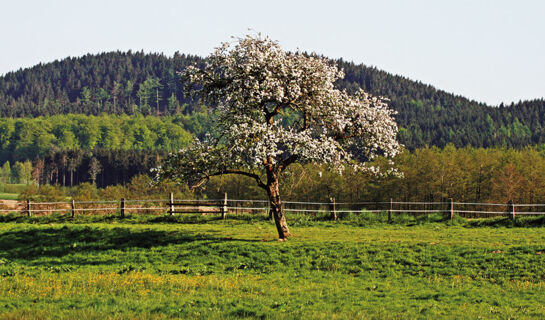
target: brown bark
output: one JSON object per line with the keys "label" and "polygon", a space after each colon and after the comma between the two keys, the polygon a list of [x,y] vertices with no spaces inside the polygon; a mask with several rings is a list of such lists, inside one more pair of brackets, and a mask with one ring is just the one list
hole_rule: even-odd
{"label": "brown bark", "polygon": [[280,197],[278,175],[279,174],[270,167],[267,168],[267,191],[271,207],[270,209],[272,213],[279,236],[279,240],[285,240],[291,236],[287,223],[282,203]]}

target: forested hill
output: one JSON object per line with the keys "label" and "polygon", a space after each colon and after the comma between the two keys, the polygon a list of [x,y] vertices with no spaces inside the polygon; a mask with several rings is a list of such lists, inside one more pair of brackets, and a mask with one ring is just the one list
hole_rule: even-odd
{"label": "forested hill", "polygon": [[[129,51],[125,52],[112,52],[67,59],[9,73],[0,78],[0,117],[31,117],[73,113],[96,114],[105,113],[154,115],[191,114],[200,107],[182,95],[182,84],[176,73],[191,64],[204,64],[203,58],[176,53],[173,57]],[[340,60],[336,62],[345,70],[346,78],[339,82],[339,87],[352,91],[360,87],[374,94],[386,96],[391,99],[391,106],[398,111],[397,120],[400,127],[400,140],[410,149],[428,145],[443,146],[450,142],[457,146],[471,145],[476,147],[503,146],[517,147],[545,143],[545,100],[524,101],[507,106],[491,107],[434,88],[430,86],[363,65],[358,65]]]}

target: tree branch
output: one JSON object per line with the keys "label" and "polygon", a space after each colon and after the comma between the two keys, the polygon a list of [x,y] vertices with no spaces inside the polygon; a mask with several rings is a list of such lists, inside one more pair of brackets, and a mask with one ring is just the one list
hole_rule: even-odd
{"label": "tree branch", "polygon": [[225,174],[237,174],[249,177],[254,179],[259,187],[260,187],[266,190],[267,189],[267,185],[262,182],[260,177],[256,174],[240,170],[236,170],[226,169],[210,174],[209,174],[202,178],[202,179],[190,188],[194,189],[197,188],[201,186],[208,181],[211,177],[215,176],[219,176]]}
{"label": "tree branch", "polygon": [[298,160],[298,156],[296,155],[292,155],[285,159],[286,160],[281,161],[278,167],[279,172],[281,172],[287,168],[290,165]]}

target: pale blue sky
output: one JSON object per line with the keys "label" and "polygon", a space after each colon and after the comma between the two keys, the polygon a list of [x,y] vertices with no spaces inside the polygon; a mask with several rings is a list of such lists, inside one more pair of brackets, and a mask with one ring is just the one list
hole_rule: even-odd
{"label": "pale blue sky", "polygon": [[491,104],[545,97],[545,1],[462,0],[372,1],[298,1],[294,0],[254,1],[237,0],[223,1],[169,1],[165,0],[143,1],[138,0],[128,1],[102,0],[88,1],[66,0],[0,0],[0,74],[66,57],[115,50],[142,49],[147,52],[162,52],[170,56],[176,51],[206,56],[221,42],[228,41],[232,35],[243,36],[251,28],[275,39],[287,50],[301,49],[372,66],[430,84],[438,88]]}

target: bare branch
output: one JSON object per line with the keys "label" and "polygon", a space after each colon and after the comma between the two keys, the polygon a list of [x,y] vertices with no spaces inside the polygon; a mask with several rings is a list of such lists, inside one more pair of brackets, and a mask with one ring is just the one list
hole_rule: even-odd
{"label": "bare branch", "polygon": [[259,187],[260,187],[266,190],[267,186],[267,185],[263,183],[259,175],[253,173],[247,172],[240,170],[232,170],[226,169],[224,170],[212,173],[207,175],[196,183],[190,188],[195,189],[201,187],[201,186],[209,181],[211,177],[216,176],[218,176],[226,174],[236,174],[246,176],[254,179]]}

